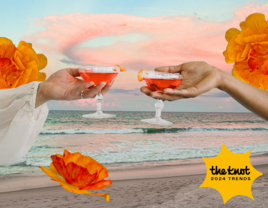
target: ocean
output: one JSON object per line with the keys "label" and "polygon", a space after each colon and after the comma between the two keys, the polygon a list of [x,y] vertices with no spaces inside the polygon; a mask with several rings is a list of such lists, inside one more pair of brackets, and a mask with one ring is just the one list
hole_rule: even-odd
{"label": "ocean", "polygon": [[268,122],[257,116],[251,113],[218,113],[162,112],[162,118],[175,123],[171,126],[161,126],[153,125],[141,122],[140,120],[154,117],[154,112],[105,112],[118,115],[114,118],[106,119],[92,119],[82,118],[83,114],[94,112],[85,111],[53,111],[51,110],[43,128],[27,155],[15,164],[10,166],[0,167],[0,174],[8,174],[21,173],[25,174],[42,172],[39,166],[49,166],[51,162],[50,156],[54,154],[63,154],[64,148],[71,152],[80,152],[84,155],[90,156],[107,167],[112,168],[139,167],[163,165],[174,165],[200,163],[204,162],[202,157],[214,157],[219,153],[223,142],[231,151],[238,153],[243,153],[251,150],[251,156],[268,153]]}

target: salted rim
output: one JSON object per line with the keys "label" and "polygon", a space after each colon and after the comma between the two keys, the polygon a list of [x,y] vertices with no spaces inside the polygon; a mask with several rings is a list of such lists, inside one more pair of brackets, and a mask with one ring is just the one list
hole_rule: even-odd
{"label": "salted rim", "polygon": [[149,71],[144,71],[143,70],[142,75],[144,78],[159,79],[183,79],[182,75],[179,73],[167,73],[163,72]]}
{"label": "salted rim", "polygon": [[[118,73],[120,72],[120,68],[117,66],[87,66],[83,67],[80,67],[78,68],[79,72],[84,72],[99,73]],[[116,70],[116,71],[114,70],[115,68]]]}

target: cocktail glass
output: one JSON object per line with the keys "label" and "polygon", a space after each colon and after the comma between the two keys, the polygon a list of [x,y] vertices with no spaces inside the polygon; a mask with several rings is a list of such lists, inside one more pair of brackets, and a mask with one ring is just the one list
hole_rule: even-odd
{"label": "cocktail glass", "polygon": [[[82,78],[87,82],[94,82],[94,86],[95,86],[101,82],[106,82],[104,83],[108,84],[115,79],[115,78],[118,74],[120,70],[120,67],[116,66],[111,67],[91,66],[85,66],[87,67],[83,67],[79,68],[79,73]],[[103,99],[102,93],[98,93],[95,98],[95,101],[97,106],[97,110],[95,113],[91,114],[86,114],[81,117],[88,118],[93,118],[97,119],[110,118],[114,117],[117,115],[103,113],[101,108]]]}
{"label": "cocktail glass", "polygon": [[[148,86],[150,90],[160,92],[167,88],[175,89],[180,85],[182,81],[182,77],[180,73],[167,73],[152,71],[143,70],[142,73],[143,80],[145,81]],[[165,120],[161,118],[161,111],[164,106],[163,100],[159,99],[157,99],[157,101],[155,105],[156,110],[156,114],[154,118],[141,120],[142,122],[146,122],[151,124],[164,125],[173,125],[173,123]]]}

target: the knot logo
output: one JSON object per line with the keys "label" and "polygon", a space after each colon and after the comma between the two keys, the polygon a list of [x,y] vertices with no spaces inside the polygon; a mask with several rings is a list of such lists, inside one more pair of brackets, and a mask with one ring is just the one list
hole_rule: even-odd
{"label": "the knot logo", "polygon": [[222,196],[224,204],[231,198],[238,195],[243,195],[248,197],[254,200],[251,192],[251,188],[252,184],[256,178],[263,175],[253,167],[250,162],[250,151],[241,154],[237,154],[229,151],[223,143],[221,151],[216,157],[212,158],[202,158],[205,162],[207,170],[207,174],[205,179],[203,183],[199,188],[206,187],[213,188],[220,192]]}

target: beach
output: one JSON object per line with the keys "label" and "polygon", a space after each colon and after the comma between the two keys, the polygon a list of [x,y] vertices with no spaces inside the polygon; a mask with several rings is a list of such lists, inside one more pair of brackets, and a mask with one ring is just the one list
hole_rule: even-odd
{"label": "beach", "polygon": [[[0,167],[0,208],[41,207],[58,208],[65,207],[109,207],[113,208],[128,207],[183,207],[239,207],[267,207],[268,201],[268,143],[267,138],[268,122],[251,113],[198,113],[176,112],[163,112],[162,117],[174,123],[174,126],[157,126],[141,122],[140,120],[154,116],[154,112],[110,112],[118,116],[112,119],[94,120],[82,118],[86,111],[50,111],[44,127],[28,153],[16,163],[12,165]],[[109,178],[114,182],[111,186],[101,190],[91,192],[110,194],[110,203],[102,197],[86,195],[79,195],[66,191],[57,183],[51,180],[38,166],[48,167],[51,163],[51,155],[58,154],[62,155],[65,149],[73,153],[78,152],[91,157],[106,167],[109,172]],[[206,167],[202,157],[209,158],[217,156],[221,150],[223,142],[230,151],[240,154],[250,151],[250,160],[254,167],[264,174],[255,180],[252,187],[253,200],[245,196],[237,196],[229,200],[225,205],[219,192],[211,188],[199,188],[206,176]]]}
{"label": "beach", "polygon": [[[216,190],[209,188],[199,188],[205,178],[204,167],[203,163],[198,165],[194,165],[178,167],[178,166],[146,168],[136,169],[136,173],[131,170],[122,170],[110,171],[110,178],[113,179],[113,185],[104,189],[92,192],[93,193],[105,193],[110,194],[110,202],[106,202],[104,197],[100,197],[74,194],[65,190],[54,182],[47,183],[48,177],[37,175],[33,176],[0,176],[0,183],[6,186],[15,180],[16,184],[24,183],[29,185],[29,182],[38,181],[42,182],[46,181],[48,187],[24,189],[24,190],[4,192],[4,186],[0,187],[0,208],[18,208],[31,207],[71,208],[86,207],[103,208],[107,207],[111,208],[138,207],[152,208],[173,207],[194,208],[207,207],[248,208],[256,207],[261,208],[267,207],[268,201],[268,164],[254,165],[257,170],[264,174],[255,180],[252,187],[253,200],[245,196],[237,196],[231,199],[224,205],[220,194]],[[193,169],[196,170],[196,174],[192,175]],[[35,177],[38,180],[31,180]]]}

